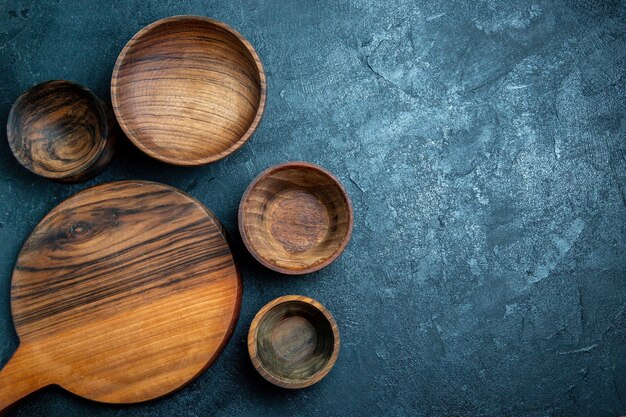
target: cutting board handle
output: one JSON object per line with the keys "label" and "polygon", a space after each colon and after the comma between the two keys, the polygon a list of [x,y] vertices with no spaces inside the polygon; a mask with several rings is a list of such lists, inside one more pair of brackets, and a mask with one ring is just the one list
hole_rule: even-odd
{"label": "cutting board handle", "polygon": [[26,345],[20,345],[7,364],[0,371],[0,415],[3,415],[10,407],[29,394],[38,390],[50,384],[50,383],[37,365],[36,356]]}

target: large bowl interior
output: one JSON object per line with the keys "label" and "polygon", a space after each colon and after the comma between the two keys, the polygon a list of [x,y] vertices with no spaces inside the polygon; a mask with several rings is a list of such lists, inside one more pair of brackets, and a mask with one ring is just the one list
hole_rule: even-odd
{"label": "large bowl interior", "polygon": [[7,124],[7,133],[11,150],[20,163],[33,172],[51,179],[61,179],[79,174],[90,167],[97,160],[106,144],[108,132],[108,124],[106,112],[101,102],[91,91],[77,84],[67,81],[51,81],[34,86],[17,99],[10,112]]}
{"label": "large bowl interior", "polygon": [[298,273],[311,272],[333,260],[345,247],[351,231],[351,220],[352,212],[348,198],[338,181],[327,173],[317,168],[304,165],[286,165],[266,173],[251,186],[242,202],[240,227],[243,227],[244,240],[255,257],[267,266],[286,273]]}
{"label": "large bowl interior", "polygon": [[264,315],[257,329],[256,340],[257,356],[264,370],[276,378],[286,383],[301,383],[311,379],[324,369],[332,357],[335,344],[335,340],[331,324],[321,311],[309,304],[298,301],[288,301],[275,306]]}
{"label": "large bowl interior", "polygon": [[113,103],[120,125],[131,140],[143,151],[155,158],[177,165],[199,165],[219,159],[239,148],[253,132],[263,110],[265,82],[261,64],[249,43],[225,24],[197,16],[179,16],[158,21],[145,28],[132,38],[121,53],[113,73],[111,90]]}

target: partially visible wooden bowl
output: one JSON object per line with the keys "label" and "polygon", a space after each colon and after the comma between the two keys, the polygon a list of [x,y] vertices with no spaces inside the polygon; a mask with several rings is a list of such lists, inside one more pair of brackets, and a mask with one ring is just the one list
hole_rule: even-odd
{"label": "partially visible wooden bowl", "polygon": [[150,156],[167,163],[184,166],[202,165],[221,159],[238,149],[248,140],[259,124],[265,106],[266,94],[266,79],[260,59],[251,45],[236,31],[225,24],[205,17],[195,16],[175,16],[157,21],[140,30],[123,48],[114,67],[111,83],[111,96],[114,110],[120,125],[130,140],[141,150]]}
{"label": "partially visible wooden bowl", "polygon": [[272,167],[260,174],[250,185],[242,197],[239,209],[239,228],[244,243],[253,256],[261,263],[272,270],[287,274],[303,274],[316,271],[326,266],[336,259],[345,248],[351,236],[353,220],[353,214],[350,200],[342,185],[331,173],[316,165],[304,162],[292,162]]}
{"label": "partially visible wooden bowl", "polygon": [[257,314],[251,324],[248,335],[248,350],[253,365],[266,380],[280,387],[295,389],[307,387],[319,381],[329,373],[338,358],[340,344],[338,328],[335,320],[328,310],[318,301],[304,296],[290,295],[275,299],[263,307]]}
{"label": "partially visible wooden bowl", "polygon": [[10,111],[7,123],[7,136],[10,149],[18,161],[26,168],[34,173],[50,179],[62,182],[79,182],[93,177],[106,167],[112,158],[117,134],[115,118],[109,108],[90,90],[73,82],[61,80],[55,80],[42,83],[30,88],[17,99]]}

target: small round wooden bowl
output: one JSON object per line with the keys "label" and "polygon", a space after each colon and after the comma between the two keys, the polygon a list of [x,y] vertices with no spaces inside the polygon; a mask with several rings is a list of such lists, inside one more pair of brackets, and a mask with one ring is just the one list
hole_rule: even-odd
{"label": "small round wooden bowl", "polygon": [[18,161],[31,172],[50,179],[63,182],[79,182],[93,177],[106,167],[112,158],[116,136],[116,123],[111,111],[97,96],[88,89],[71,81],[57,80],[42,83],[31,88],[21,95],[12,106],[7,123],[7,136],[10,149]]}
{"label": "small round wooden bowl", "polygon": [[269,168],[258,176],[249,186],[243,196],[239,208],[239,228],[244,243],[253,256],[261,263],[272,270],[287,274],[303,274],[316,271],[326,266],[336,259],[345,248],[351,236],[353,220],[353,214],[350,199],[340,182],[330,173],[319,166],[303,162],[292,162]]}
{"label": "small round wooden bowl", "polygon": [[252,46],[236,31],[223,23],[201,16],[176,16],[157,21],[140,30],[123,48],[114,67],[111,84],[111,96],[114,110],[120,125],[130,140],[141,150],[150,156],[167,163],[183,166],[203,165],[223,158],[238,149],[248,140],[259,124],[265,106],[266,94],[266,78],[261,62]]}
{"label": "small round wooden bowl", "polygon": [[275,299],[263,307],[257,314],[253,320],[248,333],[248,348],[250,357],[255,368],[266,380],[280,387],[295,389],[307,387],[314,384],[327,375],[336,362],[339,352],[340,342],[337,324],[330,312],[319,301],[303,296],[289,295]]}

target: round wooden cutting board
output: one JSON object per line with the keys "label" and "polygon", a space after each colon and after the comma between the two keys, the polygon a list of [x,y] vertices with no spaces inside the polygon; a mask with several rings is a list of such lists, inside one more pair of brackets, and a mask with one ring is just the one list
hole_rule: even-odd
{"label": "round wooden cutting board", "polygon": [[53,209],[37,226],[25,243],[19,255],[12,278],[11,307],[20,346],[7,365],[0,372],[0,412],[29,393],[54,383],[80,396],[101,402],[118,403],[140,402],[170,393],[197,376],[216,359],[231,335],[239,314],[242,290],[241,278],[218,220],[199,202],[175,188],[155,183],[139,181],[122,181],[97,186],[76,194]]}

